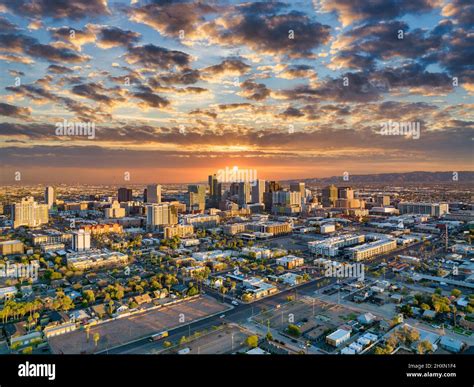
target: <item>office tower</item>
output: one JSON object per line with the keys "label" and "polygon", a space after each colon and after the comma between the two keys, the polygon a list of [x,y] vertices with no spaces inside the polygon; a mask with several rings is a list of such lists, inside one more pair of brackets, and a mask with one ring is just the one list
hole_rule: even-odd
{"label": "office tower", "polygon": [[72,249],[75,251],[84,251],[90,249],[91,243],[91,236],[90,232],[85,232],[87,231],[80,229],[82,230],[74,231],[72,234]]}
{"label": "office tower", "polygon": [[301,195],[299,191],[293,191],[295,192],[287,191],[277,191],[272,193],[272,201],[273,205],[287,206],[300,205],[301,203]]}
{"label": "office tower", "polygon": [[290,191],[293,192],[300,192],[301,200],[304,204],[306,201],[306,192],[305,183],[303,182],[300,182],[296,183],[291,183],[290,186]]}
{"label": "office tower", "polygon": [[147,203],[147,188],[145,188],[143,192],[143,202],[146,203]]}
{"label": "office tower", "polygon": [[48,214],[48,204],[39,204],[35,202],[32,196],[21,199],[21,202],[13,204],[12,215],[13,229],[21,226],[37,227],[48,222],[49,219]]}
{"label": "office tower", "polygon": [[390,204],[390,196],[388,195],[379,195],[375,198],[375,202],[377,206],[389,206]]}
{"label": "office tower", "polygon": [[251,187],[250,182],[239,182],[239,200],[238,200],[240,205],[243,206],[250,202],[251,200]]}
{"label": "office tower", "polygon": [[152,185],[148,185],[146,189],[147,191],[147,203],[161,203],[161,185],[154,184]]}
{"label": "office tower", "polygon": [[132,189],[124,188],[119,188],[118,191],[118,201],[120,202],[124,202],[133,201],[133,198]]}
{"label": "office tower", "polygon": [[240,195],[239,194],[239,190],[240,186],[239,183],[235,182],[232,182],[229,189],[230,196]]}
{"label": "office tower", "polygon": [[195,184],[188,186],[188,191],[185,196],[186,205],[189,212],[198,211],[204,211],[205,207],[206,187],[203,185],[199,185]]}
{"label": "office tower", "polygon": [[329,207],[334,206],[338,198],[338,190],[336,186],[332,185],[329,186],[322,189],[322,203],[324,207]]}
{"label": "office tower", "polygon": [[251,199],[252,203],[263,203],[263,197],[265,190],[266,184],[265,180],[258,179],[253,182],[252,181],[251,194]]}
{"label": "office tower", "polygon": [[338,190],[338,198],[341,199],[351,200],[354,199],[354,192],[352,188],[350,187],[339,187]]}
{"label": "office tower", "polygon": [[210,175],[208,179],[209,187],[209,193],[210,199],[212,206],[217,206],[221,200],[222,192],[222,183],[219,183],[215,173],[214,175]]}
{"label": "office tower", "polygon": [[263,197],[264,198],[265,210],[269,212],[271,211],[273,203],[273,192],[279,191],[282,187],[281,186],[278,182],[272,181],[267,181],[266,184],[265,191]]}
{"label": "office tower", "polygon": [[54,187],[50,186],[47,186],[45,190],[45,202],[47,205],[49,210],[50,210],[55,203],[56,201],[56,195]]}
{"label": "office tower", "polygon": [[114,200],[111,205],[110,208],[106,208],[104,212],[105,212],[105,217],[108,218],[122,218],[125,216],[126,212],[125,208],[121,207],[119,202]]}
{"label": "office tower", "polygon": [[176,207],[167,203],[162,203],[160,204],[151,204],[146,206],[147,228],[153,229],[159,226],[170,225],[178,223],[178,212]]}

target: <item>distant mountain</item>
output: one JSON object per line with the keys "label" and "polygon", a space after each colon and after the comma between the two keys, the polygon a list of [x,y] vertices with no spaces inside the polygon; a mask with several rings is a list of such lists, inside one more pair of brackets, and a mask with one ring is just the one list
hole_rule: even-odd
{"label": "distant mountain", "polygon": [[[288,180],[284,182],[304,181],[308,184],[340,184],[344,183],[351,184],[381,184],[394,185],[419,184],[442,183],[453,183],[453,172],[431,172],[415,171],[417,172],[397,173],[371,174],[361,175],[349,175],[349,181],[344,181],[342,176],[336,176],[324,178],[315,178],[296,180]],[[474,171],[457,171],[458,183],[474,183]]]}

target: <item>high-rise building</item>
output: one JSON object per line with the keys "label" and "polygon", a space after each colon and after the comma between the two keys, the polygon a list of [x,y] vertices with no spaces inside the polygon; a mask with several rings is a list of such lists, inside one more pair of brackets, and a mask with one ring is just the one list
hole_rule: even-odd
{"label": "high-rise building", "polygon": [[126,212],[125,208],[121,207],[119,202],[114,200],[111,205],[110,208],[106,208],[105,211],[105,217],[108,218],[122,218],[125,216]]}
{"label": "high-rise building", "polygon": [[296,205],[300,205],[301,203],[301,196],[299,191],[277,191],[272,193],[272,199],[273,205],[288,206]]}
{"label": "high-rise building", "polygon": [[263,196],[263,200],[265,205],[265,210],[269,212],[271,211],[273,203],[273,192],[280,191],[282,187],[281,186],[278,182],[272,181],[267,181],[266,184],[265,191]]}
{"label": "high-rise building", "polygon": [[222,198],[222,183],[218,182],[218,180],[216,176],[216,174],[212,175],[210,175],[208,179],[209,187],[209,193],[210,199],[212,206],[218,206],[218,205]]}
{"label": "high-rise building", "polygon": [[388,195],[379,195],[375,198],[375,202],[377,206],[381,206],[381,207],[385,206],[389,206],[390,204],[390,196]]}
{"label": "high-rise building", "polygon": [[352,188],[350,187],[339,187],[338,190],[338,198],[341,199],[345,199],[350,200],[354,199],[354,192]]}
{"label": "high-rise building", "polygon": [[200,211],[204,211],[205,207],[206,187],[203,185],[194,184],[192,185],[188,185],[188,191],[185,196],[185,200],[187,207],[188,212]]}
{"label": "high-rise building", "polygon": [[133,201],[133,198],[132,189],[124,188],[123,187],[118,189],[118,201],[120,202],[124,202]]}
{"label": "high-rise building", "polygon": [[45,202],[47,205],[49,210],[50,210],[55,203],[56,201],[56,193],[54,187],[50,186],[47,186],[45,189]]}
{"label": "high-rise building", "polygon": [[146,189],[147,193],[147,197],[146,202],[149,203],[154,203],[156,204],[161,203],[161,185],[154,184],[152,185],[148,185]]}
{"label": "high-rise building", "polygon": [[75,251],[82,251],[89,250],[91,246],[91,234],[82,229],[79,230],[72,233],[73,237],[72,238],[72,249]]}
{"label": "high-rise building", "polygon": [[300,182],[296,183],[291,183],[290,186],[290,191],[293,192],[300,192],[302,202],[305,203],[306,201],[306,192],[305,183],[303,182]]}
{"label": "high-rise building", "polygon": [[49,219],[48,214],[48,204],[39,204],[35,202],[33,197],[30,196],[22,199],[20,203],[13,203],[12,214],[13,229],[22,226],[37,227],[48,222]]}
{"label": "high-rise building", "polygon": [[239,204],[242,206],[246,205],[246,204],[251,202],[251,187],[250,182],[239,182]]}
{"label": "high-rise building", "polygon": [[334,206],[338,198],[338,189],[335,185],[331,185],[322,189],[322,203],[324,207],[329,207]]}
{"label": "high-rise building", "polygon": [[251,193],[251,199],[252,203],[263,203],[263,197],[265,190],[266,184],[265,180],[258,179],[252,182]]}
{"label": "high-rise building", "polygon": [[153,229],[159,226],[172,225],[178,223],[178,212],[175,206],[166,203],[162,203],[160,204],[151,204],[146,206],[147,228]]}

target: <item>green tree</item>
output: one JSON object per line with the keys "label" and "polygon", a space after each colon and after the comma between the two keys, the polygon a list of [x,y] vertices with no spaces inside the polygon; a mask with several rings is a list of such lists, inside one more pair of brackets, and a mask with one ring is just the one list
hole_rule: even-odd
{"label": "green tree", "polygon": [[301,335],[301,331],[299,327],[293,324],[289,324],[287,328],[287,332],[291,335],[295,337],[299,337]]}

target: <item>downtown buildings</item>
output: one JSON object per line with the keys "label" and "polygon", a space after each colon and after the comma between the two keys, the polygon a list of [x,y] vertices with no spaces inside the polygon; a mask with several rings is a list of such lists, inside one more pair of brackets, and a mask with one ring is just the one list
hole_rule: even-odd
{"label": "downtown buildings", "polygon": [[49,218],[48,215],[48,204],[39,204],[35,202],[33,197],[30,196],[22,199],[19,203],[13,203],[12,216],[13,228],[17,228],[21,226],[34,227],[38,227],[44,224],[48,223]]}

